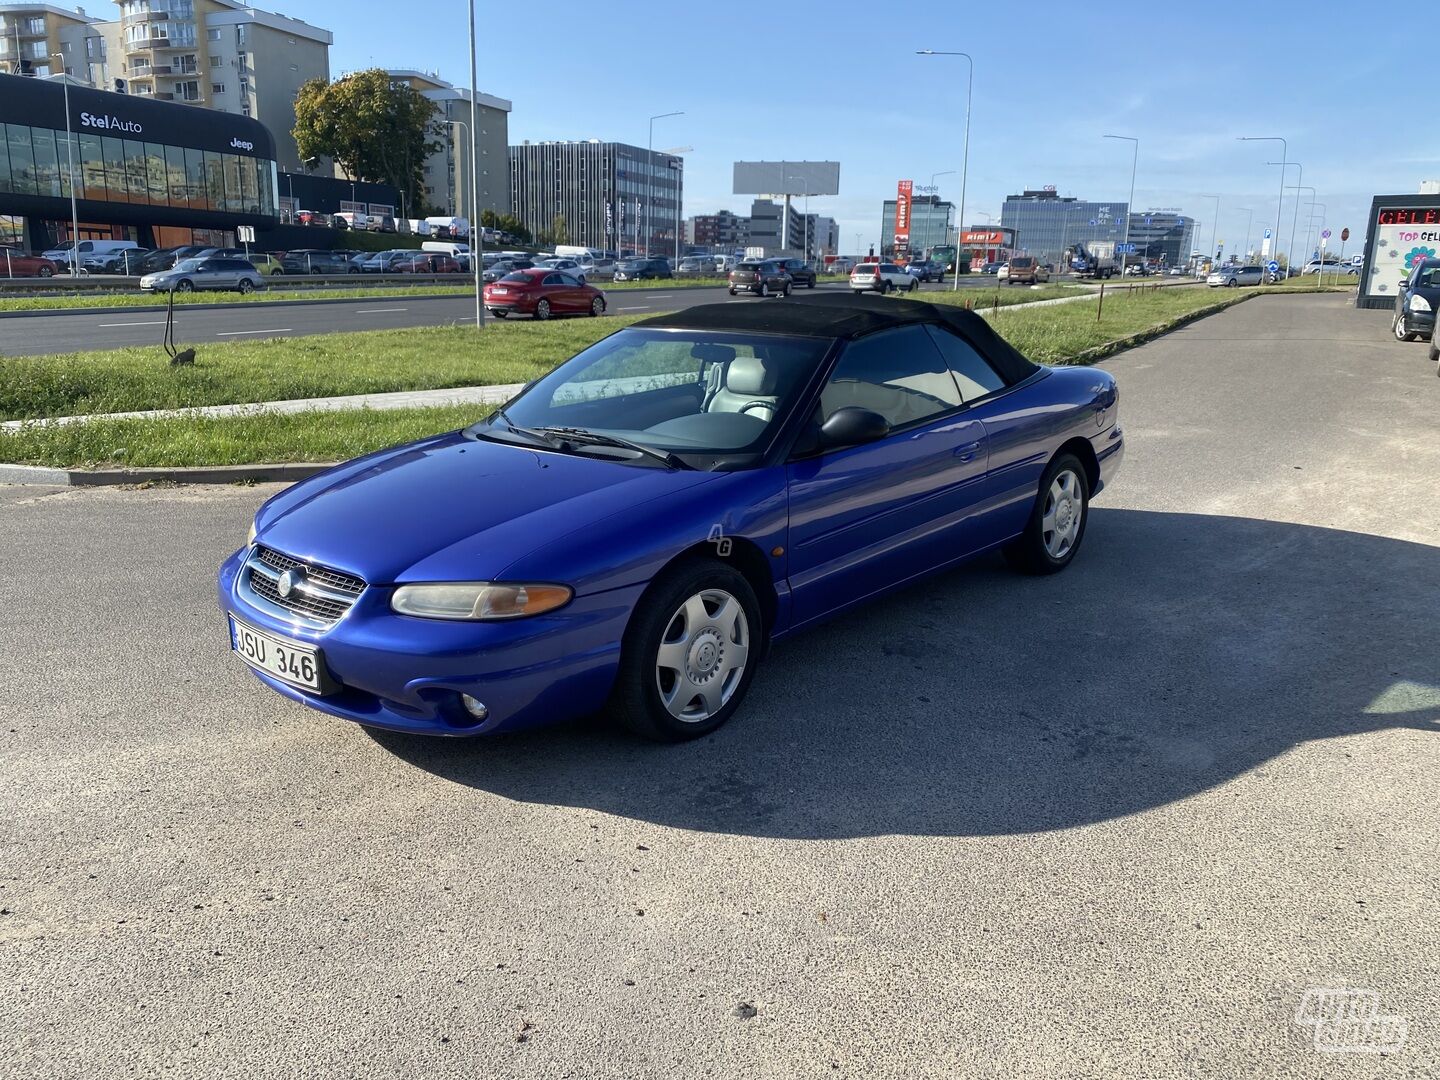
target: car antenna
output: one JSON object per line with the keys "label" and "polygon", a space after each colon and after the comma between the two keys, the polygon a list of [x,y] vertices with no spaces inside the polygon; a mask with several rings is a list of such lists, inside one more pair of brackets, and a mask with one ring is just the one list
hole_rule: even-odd
{"label": "car antenna", "polygon": [[174,342],[174,298],[175,290],[172,284],[168,292],[167,316],[163,341],[163,345],[170,358],[169,362],[171,366],[194,365],[196,354],[193,347],[177,352]]}

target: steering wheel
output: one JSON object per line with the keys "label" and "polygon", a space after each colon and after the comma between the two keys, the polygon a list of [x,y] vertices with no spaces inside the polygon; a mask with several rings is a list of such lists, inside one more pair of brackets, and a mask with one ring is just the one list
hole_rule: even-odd
{"label": "steering wheel", "polygon": [[761,408],[767,409],[773,414],[775,410],[775,403],[763,400],[752,400],[743,405],[738,411],[738,414],[743,415],[752,409]]}

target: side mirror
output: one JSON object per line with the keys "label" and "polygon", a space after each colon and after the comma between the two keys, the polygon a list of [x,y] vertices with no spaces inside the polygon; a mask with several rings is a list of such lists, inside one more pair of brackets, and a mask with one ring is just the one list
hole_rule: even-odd
{"label": "side mirror", "polygon": [[822,425],[820,431],[821,442],[824,447],[831,448],[858,445],[882,439],[889,434],[890,426],[883,416],[873,411],[855,406],[847,406],[837,410],[828,417]]}

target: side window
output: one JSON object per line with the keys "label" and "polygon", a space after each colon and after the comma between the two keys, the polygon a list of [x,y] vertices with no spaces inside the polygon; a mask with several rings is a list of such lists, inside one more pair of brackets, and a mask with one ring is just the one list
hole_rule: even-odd
{"label": "side window", "polygon": [[927,326],[927,330],[950,368],[959,387],[963,400],[969,401],[999,389],[1005,385],[1004,381],[988,362],[967,342],[949,330],[934,326]]}
{"label": "side window", "polygon": [[562,277],[559,273],[550,273],[545,276],[542,282],[543,285],[559,285],[563,284]]}
{"label": "side window", "polygon": [[577,287],[581,284],[577,278],[568,273],[562,273],[558,275],[561,284],[573,287]]}
{"label": "side window", "polygon": [[906,426],[958,407],[962,402],[955,383],[924,327],[916,325],[881,332],[848,344],[820,397],[822,422],[840,408],[854,405],[883,415],[892,428]]}

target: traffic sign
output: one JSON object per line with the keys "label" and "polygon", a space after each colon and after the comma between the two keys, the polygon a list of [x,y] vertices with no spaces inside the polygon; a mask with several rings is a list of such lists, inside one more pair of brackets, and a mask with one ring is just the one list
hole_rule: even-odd
{"label": "traffic sign", "polygon": [[1331,229],[1325,228],[1327,229],[1322,230],[1321,237],[1323,239],[1328,239],[1332,234]]}
{"label": "traffic sign", "polygon": [[1264,229],[1263,237],[1266,239],[1270,239],[1272,236],[1272,230],[1268,228]]}
{"label": "traffic sign", "polygon": [[1267,269],[1271,274],[1278,273],[1280,267],[1278,261],[1272,260],[1267,263]]}
{"label": "traffic sign", "polygon": [[242,243],[251,243],[255,242],[255,231],[253,226],[242,225],[237,227],[237,239]]}
{"label": "traffic sign", "polygon": [[1115,249],[1117,254],[1134,254],[1136,250],[1136,244],[1132,243],[1122,243],[1116,245]]}
{"label": "traffic sign", "polygon": [[1348,240],[1350,236],[1350,230],[1346,227],[1342,228],[1341,235],[1342,242]]}

